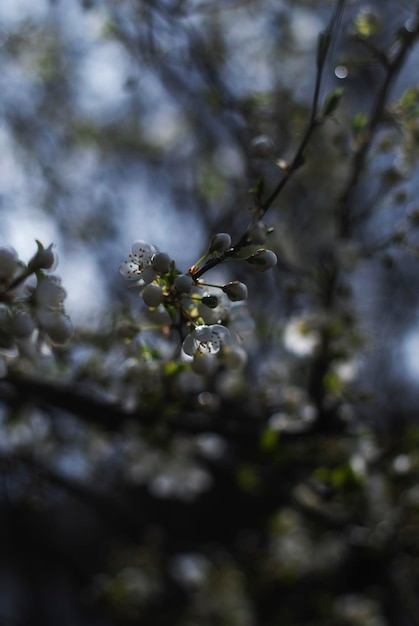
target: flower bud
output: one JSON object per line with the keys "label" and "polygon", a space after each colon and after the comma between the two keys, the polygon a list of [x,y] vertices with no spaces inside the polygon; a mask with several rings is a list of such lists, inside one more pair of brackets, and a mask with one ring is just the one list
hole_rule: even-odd
{"label": "flower bud", "polygon": [[141,294],[146,305],[150,307],[156,307],[161,304],[164,298],[162,288],[158,285],[154,283],[147,285],[143,290]]}
{"label": "flower bud", "polygon": [[277,256],[273,251],[264,249],[259,249],[259,250],[247,258],[247,262],[255,267],[256,270],[261,272],[269,270],[277,264]]}
{"label": "flower bud", "polygon": [[174,280],[174,286],[176,290],[180,293],[189,293],[194,285],[194,281],[192,277],[188,274],[181,274]]}
{"label": "flower bud", "polygon": [[159,252],[154,255],[152,262],[152,266],[155,271],[160,274],[165,274],[169,272],[171,263],[171,259],[169,255],[164,252]]}
{"label": "flower bud", "polygon": [[209,309],[213,309],[217,307],[218,303],[218,298],[214,295],[206,295],[202,297],[201,301],[205,306],[211,308]]}
{"label": "flower bud", "polygon": [[34,322],[30,314],[26,312],[20,312],[15,315],[12,319],[11,323],[12,331],[15,337],[22,338],[29,337],[32,333],[35,327]]}
{"label": "flower bud", "polygon": [[222,290],[228,297],[232,302],[241,301],[246,299],[248,291],[247,286],[243,283],[239,281],[234,281],[226,284],[222,286]]}
{"label": "flower bud", "polygon": [[30,260],[28,265],[31,270],[35,271],[39,269],[51,269],[55,265],[57,260],[56,255],[53,250],[53,244],[49,244],[48,248],[44,248],[42,244],[37,240],[36,241],[38,248],[36,253]]}
{"label": "flower bud", "polygon": [[210,244],[209,251],[210,254],[214,252],[221,253],[227,250],[231,245],[231,236],[226,233],[218,233],[212,237]]}
{"label": "flower bud", "polygon": [[268,136],[264,135],[260,135],[253,138],[251,142],[250,147],[251,156],[255,158],[272,158],[275,153],[274,145],[272,141]]}

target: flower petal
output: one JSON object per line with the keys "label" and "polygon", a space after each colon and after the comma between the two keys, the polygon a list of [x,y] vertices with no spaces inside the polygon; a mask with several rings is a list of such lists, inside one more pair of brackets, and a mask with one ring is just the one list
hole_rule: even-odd
{"label": "flower petal", "polygon": [[203,343],[204,343],[208,342],[212,340],[212,326],[202,325],[201,326],[197,326],[194,330],[192,334],[196,341]]}
{"label": "flower petal", "polygon": [[138,240],[132,243],[132,254],[141,258],[150,258],[158,251],[156,247],[142,240]]}
{"label": "flower petal", "polygon": [[119,271],[123,277],[127,280],[138,280],[140,275],[140,271],[138,265],[130,261],[125,261],[119,265]]}
{"label": "flower petal", "polygon": [[194,355],[196,349],[197,343],[193,336],[193,332],[185,338],[183,342],[182,349],[184,353],[190,356]]}

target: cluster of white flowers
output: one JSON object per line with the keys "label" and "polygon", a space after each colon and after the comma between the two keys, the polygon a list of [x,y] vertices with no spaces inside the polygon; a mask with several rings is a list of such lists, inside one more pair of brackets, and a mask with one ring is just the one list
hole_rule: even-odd
{"label": "cluster of white flowers", "polygon": [[64,300],[67,294],[61,285],[60,280],[54,276],[43,276],[38,279],[38,282],[33,294],[34,307],[35,315],[41,329],[43,329],[51,341],[55,344],[59,345],[65,343],[71,335],[72,331],[72,324],[70,318],[65,314],[64,305]]}
{"label": "cluster of white flowers", "polygon": [[239,334],[253,327],[247,315],[233,313],[234,308],[241,306],[248,296],[247,285],[237,280],[218,285],[206,283],[202,276],[207,271],[227,260],[240,260],[248,263],[258,271],[265,271],[275,266],[277,259],[273,251],[261,248],[251,252],[244,258],[235,258],[234,250],[231,246],[231,237],[226,233],[218,233],[212,237],[206,252],[187,272],[180,271],[167,252],[161,252],[153,245],[141,240],[132,243],[132,251],[127,260],[122,263],[119,268],[121,275],[139,290],[144,302],[157,325],[164,329],[175,328],[183,337],[181,355],[183,360],[192,362],[193,369],[199,373],[208,372],[207,364],[214,363],[214,355],[225,356],[224,363],[232,367],[241,367],[246,360],[244,351],[237,345],[228,327],[234,326],[234,319],[240,319],[241,325]]}
{"label": "cluster of white flowers", "polygon": [[57,277],[46,273],[56,266],[56,256],[52,246],[45,248],[37,241],[38,250],[27,264],[20,260],[16,251],[9,247],[0,247],[0,375],[5,376],[8,370],[6,363],[17,356],[32,356],[37,353],[37,347],[46,341],[53,345],[61,345],[66,343],[72,334],[72,324],[64,309],[64,301],[66,294]]}

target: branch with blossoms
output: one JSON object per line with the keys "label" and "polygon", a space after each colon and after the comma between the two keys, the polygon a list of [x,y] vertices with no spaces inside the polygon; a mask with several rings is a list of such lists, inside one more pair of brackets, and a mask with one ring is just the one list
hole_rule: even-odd
{"label": "branch with blossoms", "polygon": [[56,267],[57,258],[52,243],[47,249],[37,240],[37,250],[27,264],[22,261],[15,250],[9,247],[0,247],[0,376],[6,376],[8,369],[8,363],[16,358],[33,360],[38,354],[46,354],[52,347],[66,344],[71,337],[73,328],[70,318],[65,313],[64,302],[66,294],[58,277],[48,272]]}
{"label": "branch with blossoms", "polygon": [[[205,373],[211,365],[213,356],[222,352],[227,365],[238,367],[244,363],[245,355],[239,345],[235,344],[227,325],[232,323],[236,312],[232,306],[247,299],[247,286],[238,280],[219,285],[206,282],[202,277],[205,266],[200,266],[209,259],[216,265],[226,260],[226,251],[231,249],[231,237],[226,233],[219,233],[213,236],[205,254],[185,273],[179,270],[168,254],[143,241],[135,241],[128,259],[120,265],[120,274],[137,288],[150,312],[153,326],[164,330],[177,329],[183,341],[180,355],[184,361],[192,363],[194,370],[198,373]],[[271,251],[261,248],[242,259],[252,265],[259,271],[265,271],[275,266],[278,257]]]}
{"label": "branch with blossoms", "polygon": [[291,162],[281,162],[282,176],[275,188],[264,201],[261,196],[261,186],[256,186],[254,191],[255,201],[252,220],[243,234],[233,246],[229,233],[218,233],[212,236],[207,249],[201,258],[190,267],[186,273],[181,271],[167,253],[158,251],[155,246],[141,240],[135,241],[128,259],[120,265],[120,273],[138,289],[156,327],[166,332],[176,328],[182,340],[181,356],[183,361],[191,362],[193,370],[203,375],[210,371],[216,355],[222,357],[226,366],[239,367],[245,363],[247,357],[229,330],[235,303],[246,301],[248,293],[247,285],[237,280],[218,285],[206,282],[202,277],[211,270],[224,263],[238,261],[246,263],[259,272],[264,272],[274,267],[278,260],[274,252],[264,247],[271,229],[262,220],[265,215],[294,173],[304,164],[305,152],[316,129],[332,116],[339,104],[343,90],[337,89],[328,94],[321,109],[319,105],[322,79],[327,58],[342,16],[345,0],[338,0],[326,30],[319,35],[317,54],[317,70],[310,115],[306,130]]}

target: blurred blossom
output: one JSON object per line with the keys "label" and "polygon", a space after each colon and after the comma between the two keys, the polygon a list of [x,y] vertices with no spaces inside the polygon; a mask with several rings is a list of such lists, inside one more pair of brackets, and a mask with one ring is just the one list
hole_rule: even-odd
{"label": "blurred blossom", "polygon": [[337,597],[334,603],[334,612],[339,620],[343,620],[349,624],[367,626],[387,626],[387,621],[381,613],[379,604],[376,600],[360,594],[343,594]]}
{"label": "blurred blossom", "polygon": [[343,383],[348,383],[353,382],[356,378],[358,374],[359,370],[359,363],[358,359],[352,359],[345,361],[337,362],[334,366],[334,370],[339,378]]}
{"label": "blurred blossom", "polygon": [[201,468],[184,464],[179,461],[174,461],[169,463],[150,481],[149,486],[150,490],[156,497],[165,498],[178,498],[181,500],[188,500],[192,499],[210,487],[212,482],[211,475]]}
{"label": "blurred blossom", "polygon": [[224,439],[218,435],[211,433],[205,433],[198,436],[196,440],[196,445],[201,454],[205,456],[210,459],[214,459],[221,458],[226,451],[227,445]]}
{"label": "blurred blossom", "polygon": [[316,417],[316,412],[314,407],[306,405],[300,414],[290,414],[283,411],[276,412],[270,417],[268,422],[269,428],[278,431],[282,431],[290,433],[297,433],[306,430],[314,421]]}
{"label": "blurred blossom", "polygon": [[177,581],[189,588],[195,588],[199,587],[205,583],[208,577],[211,566],[208,560],[202,554],[183,554],[173,557],[171,565],[171,574]]}
{"label": "blurred blossom", "polygon": [[394,471],[398,474],[407,474],[411,470],[412,466],[412,462],[408,455],[404,454],[400,454],[394,458],[393,463],[393,467]]}
{"label": "blurred blossom", "polygon": [[285,327],[283,335],[283,342],[286,349],[292,353],[299,357],[305,357],[312,356],[320,344],[321,338],[319,330],[315,328],[312,322],[307,318],[303,316],[291,319]]}

